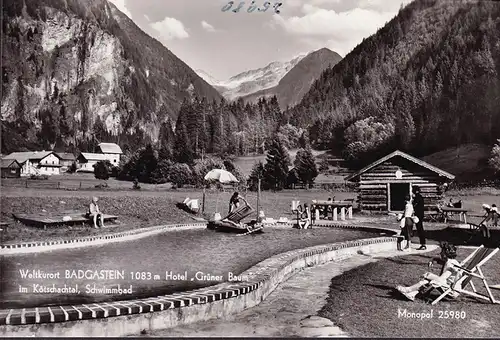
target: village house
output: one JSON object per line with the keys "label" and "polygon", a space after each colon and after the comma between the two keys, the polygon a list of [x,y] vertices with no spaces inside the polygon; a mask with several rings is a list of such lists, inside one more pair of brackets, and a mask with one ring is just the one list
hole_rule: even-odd
{"label": "village house", "polygon": [[106,155],[106,159],[110,161],[110,163],[114,166],[119,166],[120,161],[120,157],[123,153],[119,145],[118,145],[114,143],[102,143],[98,144],[98,149],[102,154]]}
{"label": "village house", "polygon": [[455,176],[421,160],[400,151],[395,151],[345,178],[346,181],[357,182],[359,191],[358,202],[361,210],[400,211],[404,211],[405,201],[405,196],[412,192],[412,188],[418,186],[421,190],[426,209],[432,209],[442,198],[443,193],[441,189],[443,184],[453,180]]}
{"label": "village house", "polygon": [[60,163],[60,158],[55,152],[51,151],[35,151],[33,152],[15,152],[8,155],[3,158],[3,160],[16,160],[21,166],[20,176],[41,175],[59,175],[61,166]]}
{"label": "village house", "polygon": [[61,172],[66,172],[72,165],[72,164],[76,162],[76,158],[74,154],[72,153],[62,153],[58,152],[57,154],[60,158]]}
{"label": "village house", "polygon": [[1,178],[18,178],[20,177],[21,165],[14,159],[2,159],[0,160],[1,166]]}
{"label": "village house", "polygon": [[101,161],[105,161],[109,160],[109,156],[101,153],[80,153],[80,154],[77,158],[77,171],[80,172],[94,172],[94,166],[97,162]]}

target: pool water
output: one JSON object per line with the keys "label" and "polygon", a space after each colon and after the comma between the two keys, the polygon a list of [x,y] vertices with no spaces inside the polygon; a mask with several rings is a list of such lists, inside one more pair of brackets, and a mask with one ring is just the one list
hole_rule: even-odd
{"label": "pool water", "polygon": [[[214,285],[227,280],[229,275],[237,275],[258,263],[274,255],[288,251],[318,245],[379,236],[380,234],[364,231],[330,228],[316,228],[308,230],[268,227],[263,234],[240,236],[232,234],[216,232],[207,229],[170,231],[132,241],[112,243],[105,245],[21,255],[5,256],[1,264],[1,283],[0,296],[1,308],[14,308],[89,303],[139,298],[166,294]],[[65,288],[70,290],[51,291],[51,288]],[[121,292],[117,290],[119,284]]]}

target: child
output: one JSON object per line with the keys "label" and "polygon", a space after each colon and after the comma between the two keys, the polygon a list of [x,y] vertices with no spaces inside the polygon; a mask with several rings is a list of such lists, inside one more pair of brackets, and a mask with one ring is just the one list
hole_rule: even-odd
{"label": "child", "polygon": [[89,206],[89,210],[86,215],[93,219],[94,224],[94,228],[98,229],[98,220],[100,221],[101,227],[101,228],[104,227],[104,221],[103,216],[99,209],[98,204],[97,206],[98,199],[97,197],[93,197],[91,202]]}
{"label": "child", "polygon": [[[444,262],[441,275],[438,275],[428,272],[423,275],[423,280],[409,287],[405,287],[400,285],[395,288],[409,300],[414,301],[416,296],[420,291],[421,288],[433,282],[444,284],[451,286],[460,278],[461,274],[460,264],[456,259],[456,246],[446,243],[441,244],[440,260]],[[430,265],[432,265],[431,261]]]}

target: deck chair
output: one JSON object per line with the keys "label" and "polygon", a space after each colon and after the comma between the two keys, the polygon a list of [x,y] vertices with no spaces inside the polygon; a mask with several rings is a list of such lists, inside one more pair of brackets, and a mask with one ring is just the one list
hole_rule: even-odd
{"label": "deck chair", "polygon": [[[488,301],[496,304],[500,304],[500,301],[496,300],[493,295],[489,284],[481,268],[485,264],[500,250],[499,248],[489,248],[482,245],[475,250],[465,259],[460,264],[459,268],[462,268],[462,275],[451,285],[441,283],[433,281],[430,284],[431,289],[427,290],[424,294],[428,294],[433,288],[441,291],[441,294],[431,302],[432,306],[436,304],[444,298],[457,293],[460,294],[464,294]],[[472,281],[472,278],[477,278],[481,280],[486,290],[487,295],[482,294],[477,291]],[[467,289],[468,284],[472,287],[472,291]]]}
{"label": "deck chair", "polygon": [[253,212],[254,212],[253,208],[247,205],[242,205],[244,206],[239,207],[227,215],[226,217],[222,218],[222,222],[224,220],[229,220],[235,223],[239,223]]}

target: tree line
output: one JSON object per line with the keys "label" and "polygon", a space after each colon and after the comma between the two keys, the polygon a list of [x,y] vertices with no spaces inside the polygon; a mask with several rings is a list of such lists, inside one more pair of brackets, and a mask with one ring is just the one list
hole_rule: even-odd
{"label": "tree line", "polygon": [[[189,162],[176,161],[151,144],[138,150],[129,157],[125,156],[118,167],[113,166],[109,161],[98,161],[94,167],[94,174],[96,178],[106,180],[112,176],[122,180],[133,181],[137,183],[151,183],[156,184],[171,183],[177,187],[188,185],[203,187],[208,184],[203,178],[211,169],[224,169],[235,175],[241,185],[252,190],[257,190],[257,185],[260,180],[262,190],[279,190],[292,187],[299,183],[311,186],[318,175],[318,171],[311,148],[304,139],[302,143],[303,148],[299,149],[292,167],[290,155],[284,141],[277,133],[267,147],[267,155],[265,164],[261,162],[255,164],[248,179],[243,175],[241,169],[234,164],[234,157],[230,156],[220,157],[213,155],[207,155],[206,157],[193,159]],[[192,153],[186,147],[185,152]],[[177,159],[183,158],[177,154]]]}

